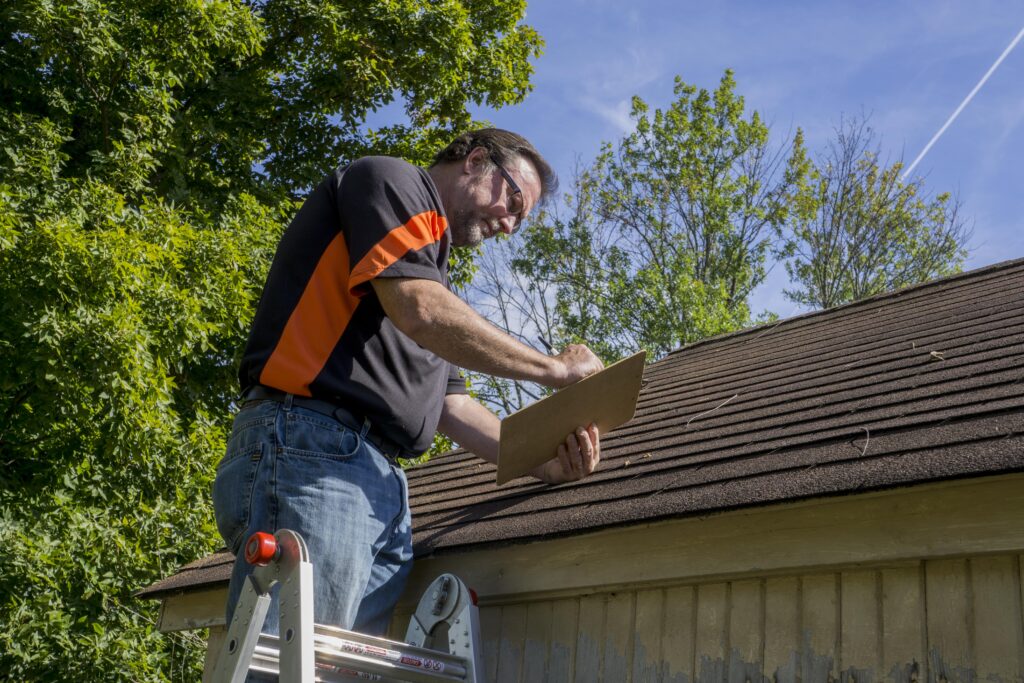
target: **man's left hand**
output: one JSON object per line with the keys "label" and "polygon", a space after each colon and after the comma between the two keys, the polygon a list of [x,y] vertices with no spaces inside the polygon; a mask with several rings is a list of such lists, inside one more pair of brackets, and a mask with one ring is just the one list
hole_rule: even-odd
{"label": "man's left hand", "polygon": [[568,435],[563,444],[558,447],[557,456],[533,470],[532,475],[549,484],[555,484],[583,479],[595,470],[600,460],[599,432],[596,424],[591,423],[587,428],[579,427],[575,432]]}

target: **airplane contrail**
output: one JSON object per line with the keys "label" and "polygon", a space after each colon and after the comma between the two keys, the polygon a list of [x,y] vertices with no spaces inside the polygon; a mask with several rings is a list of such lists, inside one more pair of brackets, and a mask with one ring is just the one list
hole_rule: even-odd
{"label": "airplane contrail", "polygon": [[901,180],[905,181],[913,170],[940,137],[957,117],[1017,44],[1024,36],[1024,27],[1021,30],[965,98],[943,125],[904,172]]}

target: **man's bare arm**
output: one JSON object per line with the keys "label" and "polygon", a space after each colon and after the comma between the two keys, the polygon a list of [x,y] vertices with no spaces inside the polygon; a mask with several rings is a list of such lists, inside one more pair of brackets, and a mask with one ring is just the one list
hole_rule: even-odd
{"label": "man's bare arm", "polygon": [[414,278],[374,278],[371,282],[386,314],[396,327],[419,344],[459,367],[512,379],[531,381],[553,387],[567,386],[601,369],[604,364],[584,345],[571,345],[556,356],[545,355],[519,342],[495,327],[442,285],[430,280]]}
{"label": "man's bare arm", "polygon": [[[492,463],[497,464],[499,446],[500,422],[494,414],[470,396],[462,394],[450,394],[445,397],[440,423],[439,430],[467,450]],[[555,457],[531,471],[531,475],[549,484],[553,484],[582,479],[593,472],[600,460],[599,434],[595,424],[587,428],[580,427],[561,444]]]}

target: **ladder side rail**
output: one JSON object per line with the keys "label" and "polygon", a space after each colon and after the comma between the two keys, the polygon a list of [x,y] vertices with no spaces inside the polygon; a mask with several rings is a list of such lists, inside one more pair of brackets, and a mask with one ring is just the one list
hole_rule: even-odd
{"label": "ladder side rail", "polygon": [[449,630],[450,650],[451,654],[460,658],[465,662],[466,669],[465,683],[484,683],[483,651],[481,635],[479,609],[476,604],[468,602],[463,607],[454,620]]}
{"label": "ladder side rail", "polygon": [[282,572],[279,596],[279,630],[281,646],[280,655],[280,679],[282,683],[314,683],[315,667],[313,607],[314,606],[312,565],[309,561],[304,543],[295,531],[285,530],[279,533],[282,549],[281,558]]}
{"label": "ladder side rail", "polygon": [[248,664],[258,643],[261,629],[270,605],[270,597],[268,591],[259,589],[258,577],[251,575],[246,578],[227,634],[223,643],[210,679],[215,683],[243,683],[248,670]]}

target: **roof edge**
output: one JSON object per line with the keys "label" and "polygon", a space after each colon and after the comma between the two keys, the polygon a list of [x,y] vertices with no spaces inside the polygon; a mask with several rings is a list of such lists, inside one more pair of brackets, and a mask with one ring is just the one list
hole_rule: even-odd
{"label": "roof edge", "polygon": [[672,356],[709,343],[753,333],[763,333],[781,324],[831,314],[835,312],[905,295],[917,291],[946,284],[953,281],[975,277],[1024,265],[1024,258],[1017,258],[931,280],[897,290],[883,293],[823,310],[812,311],[791,317],[701,339],[673,350],[649,365],[653,365]]}

